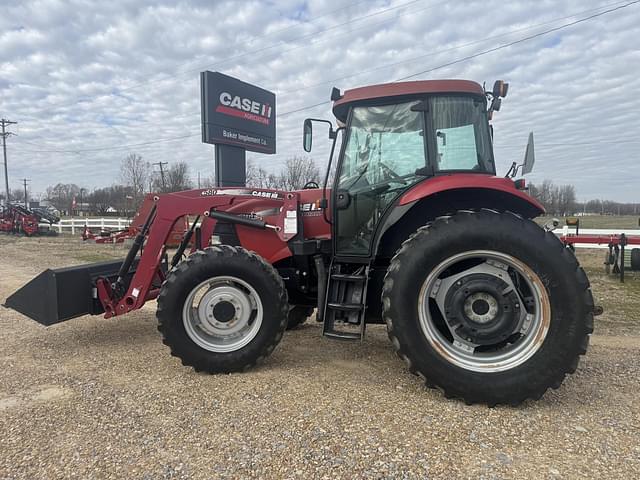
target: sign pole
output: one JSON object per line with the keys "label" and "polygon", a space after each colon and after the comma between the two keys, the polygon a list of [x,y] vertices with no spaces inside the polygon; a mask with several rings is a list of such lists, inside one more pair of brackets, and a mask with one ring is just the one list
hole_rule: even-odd
{"label": "sign pole", "polygon": [[215,181],[217,187],[246,186],[246,152],[244,148],[235,147],[223,144],[215,144]]}

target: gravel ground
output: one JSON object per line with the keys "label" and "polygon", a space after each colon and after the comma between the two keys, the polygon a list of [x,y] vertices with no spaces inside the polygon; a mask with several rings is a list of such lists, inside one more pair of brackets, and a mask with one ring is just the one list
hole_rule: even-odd
{"label": "gravel ground", "polygon": [[[528,402],[518,408],[471,406],[444,398],[438,391],[426,389],[392,352],[383,327],[369,327],[365,343],[338,343],[322,337],[320,326],[312,322],[286,335],[274,353],[261,367],[244,374],[210,376],[194,373],[168,354],[155,329],[154,304],[121,319],[81,318],[48,329],[0,307],[0,478],[42,479],[47,478],[467,478],[640,478],[640,332],[625,330],[625,335],[593,335],[591,349],[577,371],[559,390],[548,392],[539,402]],[[122,249],[79,244],[76,240],[0,238],[0,301],[43,268],[123,256]]]}

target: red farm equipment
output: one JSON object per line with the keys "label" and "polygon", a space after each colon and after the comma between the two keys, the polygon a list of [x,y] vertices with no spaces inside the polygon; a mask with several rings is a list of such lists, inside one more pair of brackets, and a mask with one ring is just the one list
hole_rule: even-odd
{"label": "red farm equipment", "polygon": [[575,245],[579,244],[599,246],[606,245],[608,249],[604,258],[605,271],[607,274],[612,273],[618,275],[622,283],[625,279],[625,252],[627,247],[631,246],[630,265],[632,271],[640,271],[640,235],[628,235],[624,233],[604,234],[588,234],[580,233],[580,222],[579,218],[573,218],[569,217],[566,221],[568,227],[574,227],[575,231],[571,233],[567,233],[560,236],[561,241],[570,249],[575,250]]}
{"label": "red farm equipment", "polygon": [[[85,225],[81,237],[83,241],[92,241],[98,244],[118,244],[123,243],[127,240],[131,240],[135,238],[142,228],[144,223],[155,203],[155,193],[146,195],[140,208],[133,218],[130,225],[122,229],[102,229],[98,233],[94,233],[89,227]],[[180,221],[176,222],[166,243],[167,247],[176,247],[180,244],[189,226],[187,216]]]}
{"label": "red farm equipment", "polygon": [[[22,206],[14,204],[9,204],[8,206],[0,207],[0,232],[31,236],[42,234],[55,234],[56,232],[50,229],[51,225],[58,222],[58,218],[43,209],[38,209],[30,210]],[[50,227],[41,227],[40,223],[48,223]]]}
{"label": "red farm equipment", "polygon": [[[303,322],[316,309],[326,337],[344,340],[362,340],[366,324],[385,323],[392,346],[413,372],[451,397],[460,397],[467,403],[518,404],[528,398],[539,399],[549,387],[558,388],[567,374],[573,373],[588,344],[595,309],[588,279],[571,251],[552,233],[530,220],[543,213],[543,207],[523,191],[524,181],[512,179],[521,166],[523,175],[533,168],[533,144],[531,136],[523,165],[514,165],[508,177],[496,177],[489,120],[507,92],[507,84],[498,81],[490,93],[474,82],[459,80],[432,80],[378,85],[331,93],[338,129],[325,119],[304,121],[304,149],[311,151],[313,122],[327,122],[332,151],[323,187],[313,183],[298,191],[240,188],[199,189],[157,196],[125,260],[45,271],[7,299],[6,305],[47,326],[87,314],[116,317],[140,308],[149,300],[157,299],[158,328],[172,354],[196,370],[210,373],[243,371],[270,355],[287,329]],[[168,259],[167,241],[176,223],[188,216],[193,220],[178,249]],[[339,149],[333,184],[328,187],[334,149]]]}

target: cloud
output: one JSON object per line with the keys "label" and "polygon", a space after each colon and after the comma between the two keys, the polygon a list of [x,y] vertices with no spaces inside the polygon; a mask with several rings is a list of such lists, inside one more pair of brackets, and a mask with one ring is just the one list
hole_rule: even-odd
{"label": "cloud", "polygon": [[[108,2],[29,0],[4,5],[0,28],[0,116],[20,122],[11,129],[20,135],[8,141],[11,188],[18,187],[18,178],[31,178],[34,194],[57,182],[74,182],[89,189],[117,181],[120,160],[133,150],[150,161],[187,161],[193,174],[212,175],[214,147],[200,143],[199,70],[218,70],[277,92],[280,114],[327,100],[332,86],[346,88],[389,81],[438,66],[603,10],[600,6],[624,2],[529,2],[404,0],[339,2],[326,0],[248,1],[159,1],[115,0]],[[529,180],[575,184],[580,199],[597,197],[636,202],[640,177],[636,165],[640,152],[640,47],[637,36],[640,5],[636,5],[505,49],[429,73],[416,78],[469,78],[480,82],[503,78],[512,85],[495,122],[495,149],[500,173],[505,173],[511,162],[521,159],[529,130],[536,132],[537,165]],[[278,154],[271,156],[249,154],[249,158],[274,171],[291,155],[301,155],[301,125],[305,116],[330,116],[330,104],[278,118]],[[318,138],[313,155],[324,165],[329,148]],[[121,145],[152,143],[128,149]]]}

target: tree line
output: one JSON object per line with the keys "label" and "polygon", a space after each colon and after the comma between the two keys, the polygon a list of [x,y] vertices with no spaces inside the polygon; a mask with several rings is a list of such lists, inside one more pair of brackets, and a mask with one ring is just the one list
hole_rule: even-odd
{"label": "tree line", "polygon": [[[91,191],[74,183],[60,183],[47,187],[45,197],[51,206],[64,215],[74,215],[81,211],[86,214],[103,216],[110,214],[130,216],[137,211],[147,193],[166,193],[191,189],[198,186],[192,179],[187,162],[177,162],[160,171],[152,169],[153,165],[140,155],[133,153],[123,159],[121,163],[118,183],[106,187],[96,188]],[[301,189],[310,181],[320,183],[320,171],[312,158],[302,157],[293,157],[286,160],[285,164],[279,172],[269,173],[263,168],[251,162],[247,164],[247,186],[258,188],[269,188],[287,190]],[[216,186],[214,175],[199,179],[199,185],[202,189]],[[24,201],[24,192],[16,190],[11,197],[12,201]]]}
{"label": "tree line", "polygon": [[[208,188],[216,186],[215,175],[199,178],[197,184],[193,182],[188,164],[184,162],[177,162],[160,171],[154,170],[152,164],[136,153],[131,153],[121,161],[119,182],[110,186],[98,188],[91,191],[76,184],[60,183],[47,187],[45,197],[51,205],[62,214],[76,214],[80,211],[93,215],[105,215],[112,213],[119,215],[130,215],[137,211],[146,193],[157,192],[164,193],[186,190],[197,187]],[[581,203],[576,200],[576,191],[574,186],[569,184],[556,185],[552,180],[544,180],[541,184],[528,184],[529,194],[540,201],[550,215],[561,216],[573,215],[577,213],[609,215],[636,215],[640,213],[639,204],[596,199]],[[292,190],[302,189],[307,183],[314,182],[321,186],[324,178],[323,173],[312,158],[295,156],[287,159],[279,171],[271,172],[256,163],[248,162],[246,172],[246,183],[248,187],[269,189]],[[24,190],[17,189],[11,192],[11,201],[24,202]]]}
{"label": "tree line", "polygon": [[576,201],[576,196],[575,187],[569,184],[561,185],[556,185],[550,180],[544,180],[541,184],[537,185],[533,184],[528,185],[529,194],[535,198],[543,204],[548,214],[558,216],[566,216],[580,214],[621,215],[636,215],[640,214],[640,205],[637,203],[625,203],[608,200],[596,199],[580,202]]}

